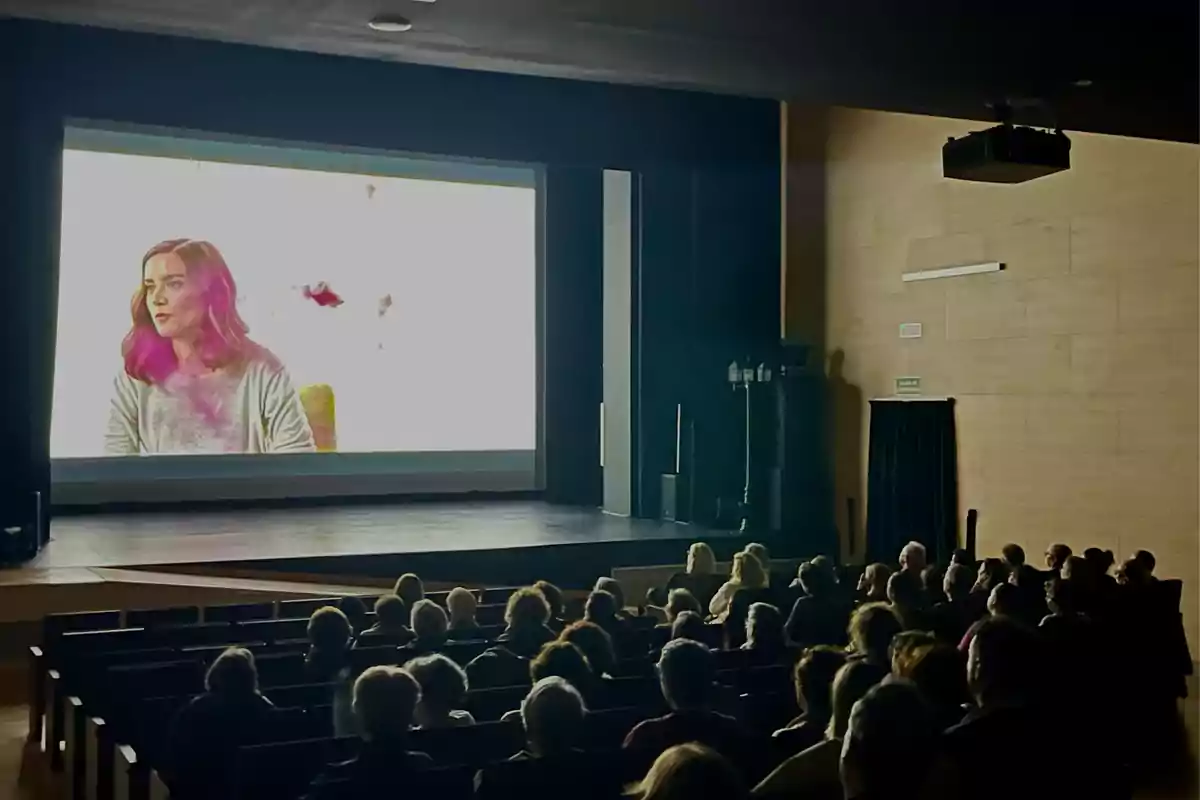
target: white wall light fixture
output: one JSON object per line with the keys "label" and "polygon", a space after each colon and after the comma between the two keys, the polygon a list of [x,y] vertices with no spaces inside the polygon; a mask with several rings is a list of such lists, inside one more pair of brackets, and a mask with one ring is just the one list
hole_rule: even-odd
{"label": "white wall light fixture", "polygon": [[983,263],[902,273],[902,282],[910,282],[963,276],[1003,271],[1005,267],[1002,262],[989,262]]}

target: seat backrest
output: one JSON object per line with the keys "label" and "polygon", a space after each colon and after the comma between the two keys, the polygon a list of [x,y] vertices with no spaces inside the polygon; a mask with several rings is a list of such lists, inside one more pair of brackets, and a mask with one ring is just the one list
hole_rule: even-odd
{"label": "seat backrest", "polygon": [[308,619],[281,618],[273,620],[252,620],[239,623],[235,627],[243,641],[259,641],[269,643],[296,641],[306,641],[307,635]]}
{"label": "seat backrest", "polygon": [[239,622],[272,619],[275,615],[275,603],[269,602],[265,603],[253,603],[209,606],[204,609],[204,621],[209,622]]}
{"label": "seat backrest", "polygon": [[637,707],[654,713],[665,706],[658,679],[651,677],[629,677],[608,679],[601,681],[593,699],[593,706],[598,709]]}
{"label": "seat backrest", "polygon": [[475,620],[480,626],[501,625],[505,625],[505,614],[508,603],[490,603],[483,605],[479,605],[476,610]]}
{"label": "seat backrest", "polygon": [[588,750],[603,750],[607,751],[619,749],[628,733],[638,723],[655,715],[642,708],[628,707],[589,711],[585,721],[584,740],[583,747]]}
{"label": "seat backrest", "polygon": [[524,732],[520,723],[494,721],[459,727],[417,730],[412,733],[410,749],[429,754],[438,765],[460,765],[477,767],[489,762],[506,758],[521,750],[524,744]]}
{"label": "seat backrest", "polygon": [[278,619],[302,619],[306,620],[318,609],[325,606],[336,606],[341,598],[333,597],[323,598],[301,598],[278,601]]}
{"label": "seat backrest", "polygon": [[43,619],[43,644],[48,644],[51,639],[63,633],[70,631],[89,631],[121,628],[122,623],[121,612],[116,610],[109,611],[92,611],[50,614]]}
{"label": "seat backrest", "polygon": [[240,747],[236,757],[234,771],[234,796],[248,800],[293,800],[301,795],[327,764],[342,761],[353,756],[359,745],[358,739],[343,739],[321,738]]}
{"label": "seat backrest", "polygon": [[519,708],[521,702],[529,691],[529,687],[519,686],[503,687],[468,691],[465,707],[478,722],[498,720],[505,713]]}
{"label": "seat backrest", "polygon": [[167,625],[188,625],[198,623],[200,619],[200,609],[196,606],[133,610],[126,611],[125,620],[126,626],[152,628]]}

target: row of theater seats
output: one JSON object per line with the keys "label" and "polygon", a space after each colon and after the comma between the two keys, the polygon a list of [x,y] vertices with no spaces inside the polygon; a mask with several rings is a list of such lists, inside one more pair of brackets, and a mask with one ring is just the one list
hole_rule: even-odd
{"label": "row of theater seats", "polygon": [[[48,615],[42,623],[41,645],[29,648],[29,739],[45,749],[52,771],[66,773],[73,797],[106,798],[114,796],[113,785],[125,786],[128,772],[135,787],[147,783],[146,759],[132,747],[139,728],[127,725],[125,694],[117,694],[122,683],[140,699],[155,698],[176,675],[192,682],[189,687],[201,686],[204,668],[228,645],[248,646],[272,681],[294,682],[306,649],[308,617],[321,606],[337,604],[341,597],[316,597],[273,602],[118,611],[91,611]],[[513,586],[477,590],[477,617],[486,636],[503,632],[504,608]],[[355,655],[365,664],[395,662],[396,647],[377,647]],[[459,658],[473,657],[486,648],[487,642],[462,643]],[[444,606],[448,592],[427,592],[426,597]],[[369,609],[378,596],[366,595],[359,598]],[[113,771],[113,761],[124,761],[130,769]],[[375,621],[369,611],[361,623],[365,628]]]}
{"label": "row of theater seats", "polygon": [[[145,800],[159,784],[152,768],[161,763],[168,725],[174,713],[203,689],[204,669],[229,644],[240,644],[255,653],[262,690],[277,707],[261,743],[241,748],[235,766],[236,797],[290,800],[298,796],[324,763],[354,754],[357,739],[335,739],[332,732],[331,684],[303,682],[307,619],[291,615],[310,613],[329,599],[274,604],[274,618],[261,618],[266,603],[191,610],[168,609],[151,612],[58,614],[45,621],[43,645],[32,650],[35,681],[30,721],[30,739],[45,740],[52,767],[65,773],[70,800]],[[528,686],[471,690],[465,706],[480,724],[469,728],[416,732],[412,748],[429,753],[442,768],[429,773],[429,791],[447,800],[470,795],[470,778],[478,767],[509,756],[521,748],[523,733],[518,723],[498,721],[505,712],[518,708]],[[724,651],[717,655],[723,709],[764,732],[784,724],[795,712],[787,664],[760,664],[749,651]],[[615,751],[634,723],[665,710],[651,660],[644,656],[621,661],[592,701],[586,738],[590,750]],[[354,668],[404,663],[405,648],[367,647],[354,650]],[[490,645],[486,640],[449,643],[440,651],[463,666]],[[142,627],[112,628],[113,623],[142,622]]]}

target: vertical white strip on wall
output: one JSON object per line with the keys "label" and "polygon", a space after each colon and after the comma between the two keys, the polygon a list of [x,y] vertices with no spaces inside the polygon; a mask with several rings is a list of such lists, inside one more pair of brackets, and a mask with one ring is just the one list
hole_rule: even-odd
{"label": "vertical white strip on wall", "polygon": [[632,511],[631,405],[632,295],[632,173],[624,171],[606,170],[603,174],[603,385],[602,423],[603,481],[603,507],[606,512],[628,516]]}

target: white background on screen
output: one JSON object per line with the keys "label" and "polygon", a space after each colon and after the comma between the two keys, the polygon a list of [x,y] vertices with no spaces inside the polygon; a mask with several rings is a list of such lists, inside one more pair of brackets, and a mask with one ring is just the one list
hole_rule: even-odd
{"label": "white background on screen", "polygon": [[[253,338],[280,356],[297,386],[330,383],[335,393],[339,452],[509,450],[535,448],[535,189],[407,179],[83,151],[65,150],[63,162],[62,221],[51,457],[101,456],[113,378],[121,370],[120,343],[130,326],[130,300],[140,281],[140,258],[157,241],[184,237],[209,240],[221,250],[238,286],[239,308]],[[345,301],[339,308],[324,308],[303,297],[300,287],[325,280]],[[389,293],[395,304],[380,318],[379,299]]]}

